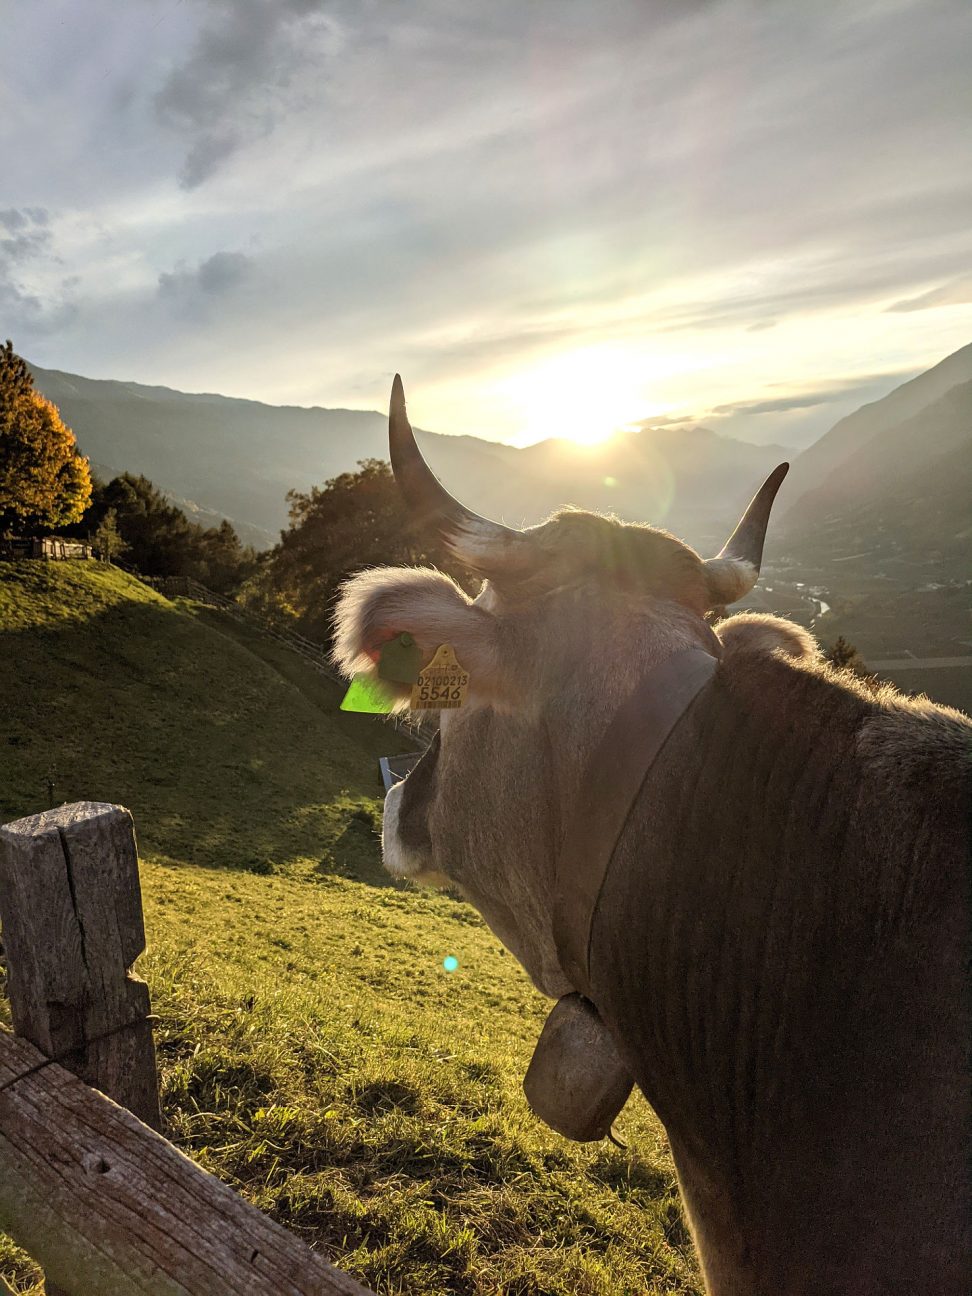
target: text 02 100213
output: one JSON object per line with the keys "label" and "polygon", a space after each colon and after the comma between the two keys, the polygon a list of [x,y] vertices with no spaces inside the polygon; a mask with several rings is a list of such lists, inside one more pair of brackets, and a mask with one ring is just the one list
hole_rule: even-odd
{"label": "text 02 100213", "polygon": [[436,651],[431,661],[420,672],[417,680],[412,689],[410,703],[411,709],[455,709],[462,706],[466,699],[469,683],[469,674],[460,664],[451,645],[443,644]]}

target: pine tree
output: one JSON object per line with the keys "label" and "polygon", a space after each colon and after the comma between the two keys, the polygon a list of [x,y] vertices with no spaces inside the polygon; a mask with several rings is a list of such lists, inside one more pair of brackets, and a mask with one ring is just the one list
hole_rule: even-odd
{"label": "pine tree", "polygon": [[[146,576],[190,576],[220,593],[233,593],[255,570],[258,560],[252,549],[243,546],[230,522],[225,519],[218,527],[204,528],[191,520],[144,476],[125,473],[104,484],[98,482],[88,511],[74,531],[80,536],[91,536],[100,553],[104,548],[106,539],[111,558],[123,553],[127,563]],[[102,529],[108,524],[108,537]],[[112,528],[117,539],[111,539]]]}
{"label": "pine tree", "polygon": [[824,651],[824,658],[836,667],[849,670],[864,678],[870,678],[871,673],[858,649],[841,634],[832,646]]}
{"label": "pine tree", "polygon": [[110,564],[114,558],[121,556],[129,548],[118,529],[116,510],[112,508],[108,508],[102,517],[94,535],[94,545],[101,559]]}

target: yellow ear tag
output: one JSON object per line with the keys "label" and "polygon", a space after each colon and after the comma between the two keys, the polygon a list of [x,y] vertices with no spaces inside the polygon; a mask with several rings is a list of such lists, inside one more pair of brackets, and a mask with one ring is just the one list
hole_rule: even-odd
{"label": "yellow ear tag", "polygon": [[432,659],[419,673],[417,681],[412,688],[410,706],[412,710],[437,709],[455,709],[461,707],[466,700],[469,684],[469,674],[460,664],[451,645],[442,643],[437,649]]}

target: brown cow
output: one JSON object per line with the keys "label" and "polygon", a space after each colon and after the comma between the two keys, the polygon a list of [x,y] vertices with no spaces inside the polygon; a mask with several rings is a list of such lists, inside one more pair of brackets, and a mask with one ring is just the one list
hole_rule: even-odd
{"label": "brown cow", "polygon": [[[427,569],[378,569],[348,583],[336,614],[336,658],[347,673],[372,670],[383,642],[403,630],[413,634],[427,662],[439,644],[450,643],[472,678],[469,701],[442,717],[441,738],[386,800],[384,859],[393,874],[458,886],[547,996],[587,993],[627,1069],[665,1124],[709,1291],[713,1296],[912,1293],[958,1296],[968,1290],[968,878],[972,721],[957,711],[867,687],[823,664],[808,633],[779,619],[743,614],[708,628],[707,612],[742,596],[756,580],[768,512],[783,471],[771,477],[719,558],[707,561],[666,533],[582,512],[564,512],[523,533],[474,516],[445,493],[416,451],[397,379],[391,411],[392,465],[409,502],[487,582],[472,602],[448,577]],[[566,971],[555,919],[564,883],[557,872],[567,833],[585,831],[598,744],[653,675],[693,646],[718,657],[709,681],[677,719],[661,754],[647,764],[617,842],[592,843],[591,868],[607,869],[590,921],[586,985]]]}

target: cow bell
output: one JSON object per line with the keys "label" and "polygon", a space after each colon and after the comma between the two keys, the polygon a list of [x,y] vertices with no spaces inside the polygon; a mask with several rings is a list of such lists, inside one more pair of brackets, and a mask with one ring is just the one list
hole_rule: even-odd
{"label": "cow bell", "polygon": [[551,1011],[545,1023],[523,1082],[523,1089],[533,1112],[556,1132],[576,1141],[597,1141],[610,1135],[613,1122],[624,1106],[633,1087],[633,1080],[618,1056],[613,1040],[591,1003],[577,993],[561,997]]}

